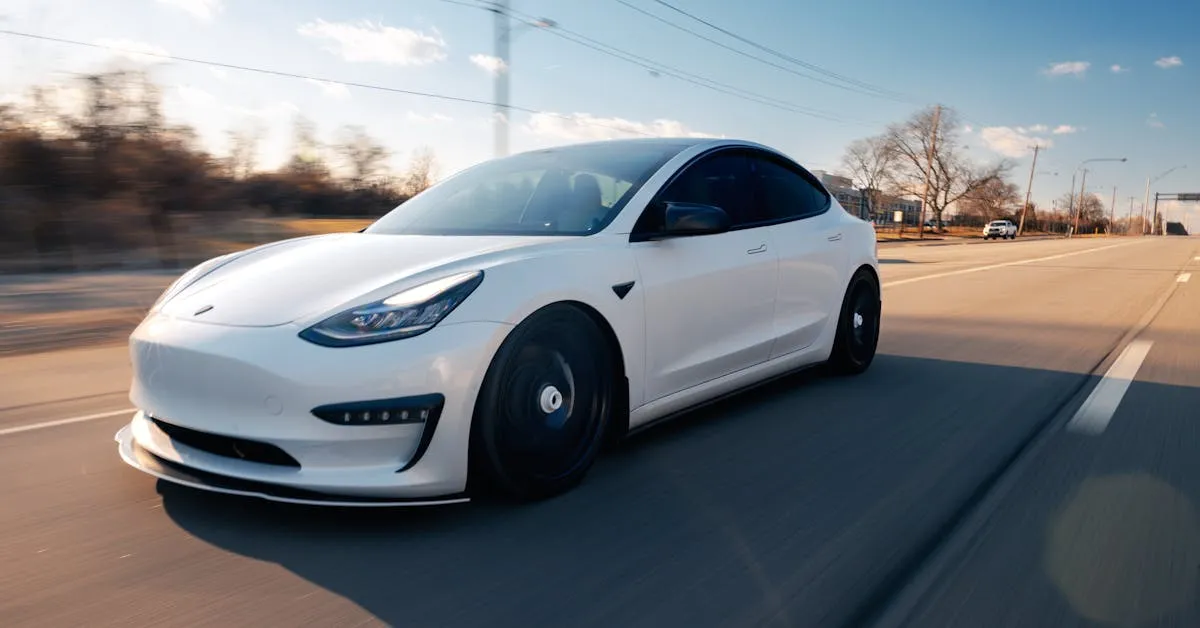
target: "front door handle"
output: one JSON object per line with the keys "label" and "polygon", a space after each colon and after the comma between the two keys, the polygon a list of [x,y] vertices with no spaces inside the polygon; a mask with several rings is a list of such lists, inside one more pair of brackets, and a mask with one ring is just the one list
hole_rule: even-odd
{"label": "front door handle", "polygon": [[757,248],[751,249],[746,252],[749,254],[756,254],[765,252],[767,249],[767,244],[762,242]]}
{"label": "front door handle", "polygon": [[838,234],[832,235],[827,237],[827,240],[832,242],[836,241],[840,241],[842,238],[842,234],[840,233],[836,233]]}

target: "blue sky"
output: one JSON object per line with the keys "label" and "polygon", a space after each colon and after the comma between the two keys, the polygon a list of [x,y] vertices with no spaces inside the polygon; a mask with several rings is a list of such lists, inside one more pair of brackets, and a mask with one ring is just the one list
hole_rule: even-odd
{"label": "blue sky", "polygon": [[[744,137],[776,146],[811,168],[836,170],[846,143],[874,133],[926,105],[940,103],[958,110],[965,128],[961,138],[980,162],[1008,157],[1018,162],[1012,178],[1024,189],[1029,170],[1028,144],[1043,143],[1039,172],[1033,197],[1043,205],[1066,192],[1078,162],[1091,157],[1128,157],[1127,164],[1096,163],[1087,185],[1107,201],[1116,185],[1119,211],[1142,200],[1146,177],[1188,163],[1155,186],[1158,191],[1200,191],[1200,37],[1200,3],[1165,0],[1134,2],[1067,0],[1057,2],[960,0],[803,2],[799,0],[669,0],[676,6],[771,48],[857,81],[903,94],[899,102],[826,85],[747,58],[638,13],[616,0],[511,0],[521,13],[551,18],[569,32],[732,87],[832,115],[838,122],[769,107],[648,71],[542,30],[526,29],[512,44],[512,103],[559,116],[513,113],[512,150],[614,135],[617,128],[652,134],[703,134]],[[493,53],[491,14],[440,0],[88,0],[6,0],[0,4],[0,28],[122,47],[148,46],[173,55],[489,101],[494,93],[484,57]],[[178,62],[150,63],[144,58],[125,62],[145,64],[164,88],[167,114],[196,126],[214,152],[224,151],[225,130],[258,123],[268,133],[259,157],[264,166],[275,165],[288,152],[291,119],[301,112],[316,123],[327,141],[342,124],[361,124],[393,151],[399,168],[420,145],[434,148],[444,175],[492,156],[491,111],[488,107],[281,78]],[[28,85],[69,80],[72,73],[113,64],[113,53],[0,35],[0,82],[0,98],[16,99]],[[791,66],[648,0],[625,2],[753,55]]]}

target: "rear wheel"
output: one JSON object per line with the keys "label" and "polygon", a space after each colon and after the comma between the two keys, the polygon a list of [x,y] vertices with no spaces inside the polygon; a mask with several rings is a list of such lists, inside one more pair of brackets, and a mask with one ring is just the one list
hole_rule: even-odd
{"label": "rear wheel", "polygon": [[567,305],[553,305],[534,313],[509,334],[486,373],[475,409],[472,427],[472,480],[481,480],[489,487],[516,499],[542,499],[565,492],[579,483],[595,461],[612,416],[615,385],[612,354],[599,327],[582,311]]}
{"label": "rear wheel", "polygon": [[836,336],[829,364],[834,373],[840,375],[856,375],[865,372],[873,361],[877,349],[881,316],[881,304],[879,286],[873,275],[865,269],[861,269],[851,278],[841,309]]}

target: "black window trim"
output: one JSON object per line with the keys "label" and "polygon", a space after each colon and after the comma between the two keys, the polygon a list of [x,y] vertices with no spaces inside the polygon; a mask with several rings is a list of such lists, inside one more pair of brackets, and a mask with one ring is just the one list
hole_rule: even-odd
{"label": "black window trim", "polygon": [[[772,162],[799,176],[816,189],[826,199],[819,211],[809,214],[738,224],[730,228],[730,232],[748,229],[769,227],[796,221],[805,220],[827,214],[832,205],[831,196],[827,189],[808,170],[789,158],[776,152],[749,145],[736,144],[719,146],[705,151],[690,159],[676,170],[667,181],[662,184],[635,221],[629,236],[630,243],[656,240],[664,234],[657,232],[637,232],[636,226],[643,216],[661,201],[661,195],[673,185],[675,181],[701,160],[725,151],[738,151],[746,153],[748,158],[757,158]],[[758,194],[757,185],[753,191],[756,199]]]}

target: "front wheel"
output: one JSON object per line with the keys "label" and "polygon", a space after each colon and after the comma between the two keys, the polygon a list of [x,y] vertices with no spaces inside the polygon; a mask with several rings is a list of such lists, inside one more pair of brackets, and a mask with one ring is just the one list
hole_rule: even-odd
{"label": "front wheel", "polygon": [[581,481],[597,457],[613,411],[615,358],[598,326],[582,310],[566,305],[552,305],[537,311],[514,329],[503,343],[488,370],[477,401],[472,424],[472,481],[478,479],[507,496],[524,500],[543,499],[569,490]]}
{"label": "front wheel", "polygon": [[881,316],[881,302],[879,285],[872,274],[865,269],[859,269],[851,279],[841,308],[835,340],[829,364],[836,375],[856,375],[865,372],[873,361],[878,344]]}

